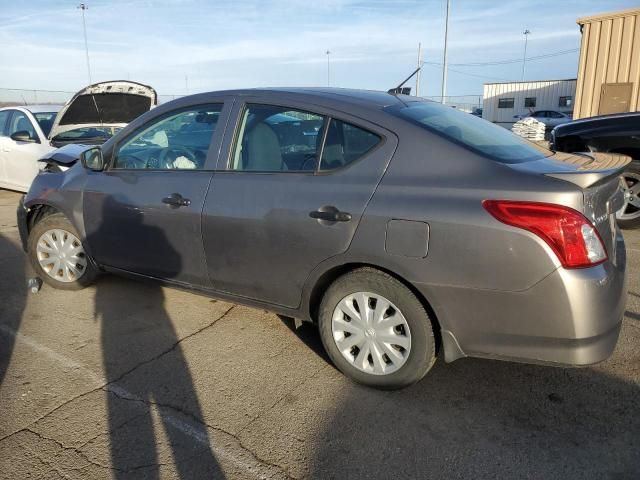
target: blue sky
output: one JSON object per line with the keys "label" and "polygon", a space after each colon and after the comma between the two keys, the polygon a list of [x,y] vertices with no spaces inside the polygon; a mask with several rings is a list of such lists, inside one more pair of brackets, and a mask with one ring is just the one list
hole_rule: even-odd
{"label": "blue sky", "polygon": [[[327,0],[323,1],[285,0],[172,0],[142,0],[116,1],[89,0],[86,15],[93,81],[128,78],[153,85],[162,94],[185,94],[185,76],[188,76],[188,92],[244,87],[327,85],[326,49],[331,51],[331,86],[383,89],[395,86],[415,68],[418,42],[422,42],[425,61],[442,62],[445,0]],[[449,39],[449,63],[489,62],[523,57],[523,30],[529,28],[528,57],[579,48],[580,36],[576,17],[637,6],[639,1],[625,0],[451,0]],[[88,83],[79,1],[0,0],[0,87],[75,91]],[[483,82],[520,79],[521,63],[485,67],[455,67],[449,72],[448,95],[481,94]],[[571,53],[527,63],[526,79],[575,78],[579,54]],[[421,91],[422,95],[439,95],[441,83],[441,67],[428,65],[424,68]]]}

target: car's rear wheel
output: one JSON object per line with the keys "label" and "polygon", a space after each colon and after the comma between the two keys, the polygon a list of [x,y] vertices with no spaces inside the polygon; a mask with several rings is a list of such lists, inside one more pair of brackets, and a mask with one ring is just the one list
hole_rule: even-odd
{"label": "car's rear wheel", "polygon": [[32,265],[39,277],[48,284],[56,288],[68,290],[78,290],[90,285],[98,274],[98,269],[86,253],[76,229],[62,213],[55,213],[44,218],[36,224],[30,233],[28,243],[28,254]]}
{"label": "car's rear wheel", "polygon": [[378,388],[390,389],[401,388],[412,384],[423,378],[433,365],[436,357],[433,327],[430,318],[422,304],[408,288],[394,277],[384,272],[370,268],[362,268],[349,273],[337,279],[327,290],[321,303],[318,318],[321,337],[325,348],[337,368],[357,382]]}
{"label": "car's rear wheel", "polygon": [[634,160],[623,173],[623,182],[624,206],[615,214],[619,225],[622,229],[631,229],[640,227],[640,161]]}

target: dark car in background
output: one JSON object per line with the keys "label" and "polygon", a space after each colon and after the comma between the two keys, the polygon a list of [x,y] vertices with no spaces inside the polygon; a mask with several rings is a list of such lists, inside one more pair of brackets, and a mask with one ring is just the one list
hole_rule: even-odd
{"label": "dark car in background", "polygon": [[628,155],[632,160],[623,173],[624,206],[617,214],[618,222],[622,228],[640,228],[640,112],[631,112],[580,119],[557,127],[553,130],[551,140],[551,148],[560,152],[604,152]]}
{"label": "dark car in background", "polygon": [[403,95],[344,89],[268,89],[203,93],[169,102],[139,117],[99,147],[69,145],[51,154],[47,161],[70,166],[65,172],[49,167],[39,174],[18,210],[18,222],[24,247],[37,274],[53,287],[72,290],[87,286],[103,271],[145,278],[317,323],[324,346],[336,367],[356,381],[380,388],[398,388],[416,382],[430,370],[441,348],[447,363],[466,356],[573,365],[591,364],[609,357],[617,342],[625,304],[625,246],[613,217],[622,204],[619,174],[629,160],[622,156],[598,153],[588,157],[555,153],[520,138],[491,123],[440,104]]}

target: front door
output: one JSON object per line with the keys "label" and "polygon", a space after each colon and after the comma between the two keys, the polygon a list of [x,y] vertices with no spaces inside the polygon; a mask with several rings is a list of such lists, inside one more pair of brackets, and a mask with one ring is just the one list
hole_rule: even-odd
{"label": "front door", "polygon": [[257,100],[238,107],[236,135],[225,150],[228,154],[214,177],[203,211],[203,237],[209,274],[213,287],[225,292],[289,307],[299,306],[303,286],[311,271],[324,260],[347,250],[366,206],[383,174],[397,143],[395,136],[363,120],[335,118],[314,108],[312,113],[302,105],[268,105]]}
{"label": "front door", "polygon": [[[7,130],[7,136],[2,139],[4,153],[4,176],[7,183],[16,188],[27,191],[39,170],[37,160],[52,150],[46,139],[40,139],[32,122],[24,112],[15,109],[9,119]],[[28,133],[30,137],[31,141],[15,141],[9,137],[20,130]]]}
{"label": "front door", "polygon": [[216,159],[224,120],[223,103],[213,103],[183,108],[161,114],[124,138],[110,153],[109,166],[104,172],[89,172],[84,194],[84,219],[90,253],[102,265],[144,275],[202,286],[208,285],[202,247],[201,226],[201,213]]}

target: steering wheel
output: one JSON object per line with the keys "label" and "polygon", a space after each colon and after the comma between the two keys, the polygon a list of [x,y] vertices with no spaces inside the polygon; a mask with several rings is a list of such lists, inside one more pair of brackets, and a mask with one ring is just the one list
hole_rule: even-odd
{"label": "steering wheel", "polygon": [[175,168],[173,164],[178,157],[183,156],[189,160],[194,163],[194,168],[198,167],[197,166],[197,162],[195,156],[191,151],[184,147],[178,146],[174,147],[168,147],[164,149],[160,152],[158,161],[160,169],[171,169]]}
{"label": "steering wheel", "polygon": [[145,169],[147,166],[147,162],[131,154],[127,154],[122,156],[118,156],[117,161],[117,168],[136,169]]}
{"label": "steering wheel", "polygon": [[316,169],[317,157],[315,153],[308,153],[304,155],[304,157],[300,170],[305,171],[313,171]]}

